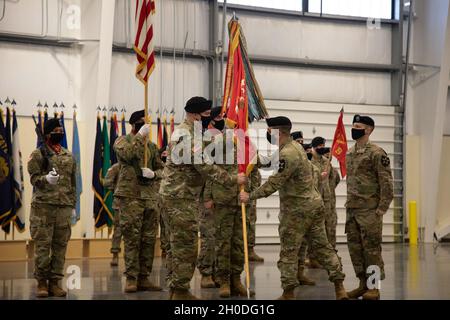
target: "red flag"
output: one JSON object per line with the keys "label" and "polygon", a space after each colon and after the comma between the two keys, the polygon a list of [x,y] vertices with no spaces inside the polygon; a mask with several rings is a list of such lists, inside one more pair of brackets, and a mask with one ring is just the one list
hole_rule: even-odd
{"label": "red flag", "polygon": [[345,129],[343,122],[343,115],[344,111],[342,107],[340,114],[337,125],[331,150],[331,154],[337,159],[340,165],[340,170],[343,179],[346,175],[346,154],[348,150],[346,134]]}
{"label": "red flag", "polygon": [[158,114],[157,121],[157,144],[158,148],[162,148],[163,146],[163,131],[161,121],[160,114]]}
{"label": "red flag", "polygon": [[136,68],[136,76],[142,83],[147,84],[148,79],[155,67],[155,56],[153,44],[153,16],[155,13],[155,0],[136,0],[136,12],[135,16],[136,34],[135,43],[133,48],[136,54],[138,62],[138,66]]}

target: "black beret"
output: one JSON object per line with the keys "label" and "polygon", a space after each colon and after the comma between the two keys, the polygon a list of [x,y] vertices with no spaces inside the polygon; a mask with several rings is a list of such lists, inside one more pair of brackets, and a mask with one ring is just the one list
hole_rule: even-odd
{"label": "black beret", "polygon": [[353,119],[353,124],[356,123],[360,123],[365,124],[370,126],[375,127],[375,123],[373,119],[371,117],[367,116],[355,115]]}
{"label": "black beret", "polygon": [[302,139],[303,139],[303,135],[302,131],[296,131],[292,133],[291,132],[291,136],[293,140]]}
{"label": "black beret", "polygon": [[211,119],[213,119],[217,117],[221,114],[222,108],[223,107],[215,107],[211,109],[211,113],[210,115]]}
{"label": "black beret", "polygon": [[312,140],[311,145],[314,149],[315,148],[320,145],[323,144],[325,144],[326,140],[322,137],[316,137]]}
{"label": "black beret", "polygon": [[192,97],[192,98],[188,100],[185,107],[185,111],[191,113],[201,113],[210,110],[212,106],[212,101],[206,99],[202,97]]}
{"label": "black beret", "polygon": [[292,124],[288,117],[281,116],[277,116],[279,117],[267,118],[266,117],[266,122],[269,128],[270,127],[274,127],[272,128],[281,127],[289,127],[290,130],[292,128]]}
{"label": "black beret", "polygon": [[134,124],[142,118],[146,117],[145,116],[145,111],[143,110],[142,110],[134,112],[130,117],[129,122],[132,126]]}
{"label": "black beret", "polygon": [[46,121],[44,125],[44,135],[50,134],[54,129],[58,127],[62,127],[61,123],[60,123],[59,119],[55,118],[51,118]]}

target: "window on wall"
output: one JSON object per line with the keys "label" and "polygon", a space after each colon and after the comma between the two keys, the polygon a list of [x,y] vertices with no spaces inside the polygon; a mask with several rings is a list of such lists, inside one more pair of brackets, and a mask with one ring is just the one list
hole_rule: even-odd
{"label": "window on wall", "polygon": [[[285,10],[298,11],[302,11],[302,0],[246,0],[227,0],[227,4],[234,4],[250,6],[268,8],[281,9]],[[223,0],[219,0],[219,2],[223,2]]]}
{"label": "window on wall", "polygon": [[378,18],[383,19],[392,19],[392,0],[309,0],[309,6],[308,11],[314,13],[319,13],[335,15]]}

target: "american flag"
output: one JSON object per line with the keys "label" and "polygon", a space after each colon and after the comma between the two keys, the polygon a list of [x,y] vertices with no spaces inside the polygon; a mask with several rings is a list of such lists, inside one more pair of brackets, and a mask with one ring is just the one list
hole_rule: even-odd
{"label": "american flag", "polygon": [[134,47],[137,56],[138,64],[136,68],[136,77],[145,84],[147,85],[148,79],[155,67],[155,55],[153,45],[153,38],[154,34],[153,29],[153,16],[155,13],[155,0],[136,0],[136,13],[135,17],[136,21],[136,35]]}

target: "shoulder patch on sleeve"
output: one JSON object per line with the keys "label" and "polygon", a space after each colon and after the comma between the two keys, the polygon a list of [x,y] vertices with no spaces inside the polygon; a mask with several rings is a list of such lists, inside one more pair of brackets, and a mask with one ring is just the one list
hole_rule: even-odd
{"label": "shoulder patch on sleeve", "polygon": [[382,155],[381,159],[381,163],[384,167],[388,167],[390,164],[390,158],[386,155]]}
{"label": "shoulder patch on sleeve", "polygon": [[286,160],[284,159],[280,159],[279,162],[279,166],[278,171],[279,173],[283,172],[286,167]]}

